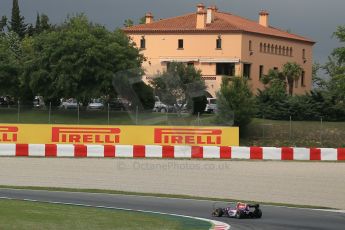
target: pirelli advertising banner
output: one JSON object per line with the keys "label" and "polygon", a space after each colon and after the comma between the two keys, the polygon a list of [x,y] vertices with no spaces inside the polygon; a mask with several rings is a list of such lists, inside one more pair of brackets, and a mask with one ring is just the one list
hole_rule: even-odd
{"label": "pirelli advertising banner", "polygon": [[47,125],[25,124],[0,124],[0,143],[15,143],[38,144],[86,144],[109,145],[182,145],[236,146],[239,146],[239,131],[238,127],[209,127],[171,126],[111,126],[85,125]]}

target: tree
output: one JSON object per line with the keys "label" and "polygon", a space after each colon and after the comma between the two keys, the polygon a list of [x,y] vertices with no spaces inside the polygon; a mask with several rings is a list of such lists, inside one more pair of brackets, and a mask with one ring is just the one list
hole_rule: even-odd
{"label": "tree", "polygon": [[[332,56],[337,59],[338,64],[342,65],[344,68],[345,60],[345,46],[340,47],[336,48],[335,48],[332,53]],[[334,36],[341,42],[339,43],[345,43],[345,25],[341,26],[339,26],[338,25],[337,30],[333,35]]]}
{"label": "tree", "polygon": [[10,28],[9,30],[14,32],[17,33],[20,38],[22,38],[24,37],[26,33],[26,29],[27,25],[24,22],[24,18],[25,17],[21,16],[19,7],[18,0],[13,0],[12,13],[11,21],[10,24]]}
{"label": "tree", "polygon": [[270,69],[267,75],[265,75],[261,78],[261,82],[265,85],[265,90],[258,90],[258,95],[257,93],[256,101],[258,109],[258,115],[261,119],[263,117],[273,119],[285,119],[289,116],[287,102],[288,96],[286,92],[286,85],[285,76],[280,72],[278,70]]}
{"label": "tree", "polygon": [[129,19],[127,19],[125,20],[123,25],[125,26],[123,27],[130,27],[134,25],[134,24],[133,20]]}
{"label": "tree", "polygon": [[255,102],[251,90],[249,86],[246,78],[238,77],[231,78],[227,77],[223,77],[220,91],[217,94],[217,102],[218,110],[217,117],[218,121],[222,124],[229,124],[231,118],[234,116],[234,125],[239,126],[242,131],[250,122],[252,118],[255,114]]}
{"label": "tree", "polygon": [[204,97],[206,88],[204,80],[201,77],[201,71],[194,68],[194,66],[190,66],[183,63],[172,62],[169,66],[167,70],[155,77],[153,79],[150,83],[152,84],[156,94],[160,99],[164,103],[170,105],[174,105],[178,113],[180,113],[186,103],[189,107],[193,107],[193,98]]}
{"label": "tree", "polygon": [[301,66],[298,64],[294,62],[286,62],[288,63],[284,64],[282,72],[285,77],[288,84],[288,89],[289,95],[293,95],[294,82],[299,80],[303,70]]}
{"label": "tree", "polygon": [[8,46],[8,47],[12,53],[18,60],[20,60],[22,55],[22,51],[21,42],[19,37],[18,34],[17,34],[13,32],[8,32],[10,33],[6,33],[6,35],[4,37],[7,42]]}
{"label": "tree", "polygon": [[323,67],[318,63],[314,63],[312,69],[312,77],[313,87],[317,90],[325,90],[327,86],[327,80],[319,76],[318,74],[319,70]]}
{"label": "tree", "polygon": [[[18,92],[19,78],[21,71],[21,65],[20,61],[17,56],[19,56],[15,53],[17,50],[13,48],[13,43],[15,39],[11,38],[7,35],[4,36],[0,36],[0,95],[17,95]],[[10,36],[16,36],[16,34],[11,34]]]}
{"label": "tree", "polygon": [[146,24],[146,16],[144,16],[139,19],[139,24]]}
{"label": "tree", "polygon": [[277,71],[279,70],[270,69],[267,75],[264,75],[262,79],[259,80],[265,85],[265,92],[266,90],[271,99],[276,100],[285,99],[287,95],[286,92],[286,84],[285,77],[282,72]]}
{"label": "tree", "polygon": [[49,31],[53,29],[55,27],[48,21],[50,21],[49,17],[45,14],[41,14],[40,19],[40,31]]}
{"label": "tree", "polygon": [[137,97],[139,98],[140,104],[141,106],[142,104],[142,108],[146,110],[152,110],[154,106],[155,102],[153,88],[146,84],[142,81],[132,85],[133,91],[136,92]]}
{"label": "tree", "polygon": [[128,99],[126,100],[131,101],[131,107],[141,111],[144,110],[152,110],[155,102],[154,97],[153,88],[145,84],[142,80],[142,76],[144,73],[141,68],[136,68],[127,70],[117,72],[113,78],[113,85],[118,97]]}
{"label": "tree", "polygon": [[6,25],[7,27],[7,17],[6,16],[2,16],[1,20],[0,21],[0,33],[4,32],[5,30]]}
{"label": "tree", "polygon": [[[329,75],[330,77],[330,90],[333,90],[341,92],[344,87],[343,86],[342,87],[345,76],[345,46],[335,48],[330,56],[328,61],[324,67],[324,68]],[[336,32],[332,35],[335,36],[340,42],[341,43],[345,43],[345,26],[338,26]]]}
{"label": "tree", "polygon": [[40,34],[42,32],[46,31],[50,31],[55,28],[49,21],[49,17],[45,14],[38,15],[40,14],[38,13],[37,12],[35,27],[35,32],[36,34]]}
{"label": "tree", "polygon": [[96,98],[105,95],[115,94],[112,82],[115,73],[125,70],[140,67],[143,58],[139,53],[139,51],[125,34],[121,31],[110,32],[100,25],[95,25],[89,22],[86,16],[79,15],[68,19],[58,29],[39,34],[33,38],[33,50],[31,60],[26,63],[24,77],[32,90],[36,94],[42,95],[47,101],[56,101],[60,98],[74,97],[81,101],[86,103],[92,98]]}
{"label": "tree", "polygon": [[41,21],[39,13],[37,12],[36,20],[35,25],[35,33],[40,33],[41,31]]}
{"label": "tree", "polygon": [[[328,91],[328,96],[333,104],[332,110],[333,109],[336,111],[335,114],[338,114],[338,118],[344,119],[345,113],[345,47],[344,45],[341,47],[335,48],[331,54],[328,59],[329,59],[324,68],[329,75],[330,79],[327,86]],[[339,40],[342,45],[345,41],[345,26],[338,26],[336,31],[333,35]]]}
{"label": "tree", "polygon": [[[132,19],[126,19],[124,22],[124,27],[130,27],[136,24],[134,22]],[[138,23],[139,24],[145,24],[146,22],[146,16],[142,16],[144,17],[139,18]]]}
{"label": "tree", "polygon": [[29,24],[27,28],[27,35],[29,36],[33,36],[35,33],[35,29],[32,24]]}

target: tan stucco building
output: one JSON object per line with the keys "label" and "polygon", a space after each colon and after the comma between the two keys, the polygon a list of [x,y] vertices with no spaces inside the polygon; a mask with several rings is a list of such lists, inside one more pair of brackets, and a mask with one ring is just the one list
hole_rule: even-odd
{"label": "tan stucco building", "polygon": [[315,42],[311,40],[273,27],[269,25],[269,14],[265,11],[259,12],[259,21],[254,21],[237,16],[230,13],[221,12],[214,6],[206,8],[203,4],[198,4],[196,12],[171,18],[155,21],[151,13],[146,14],[146,24],[137,25],[123,29],[125,33],[132,38],[147,59],[143,64],[146,74],[144,81],[166,69],[170,62],[184,62],[194,66],[202,71],[203,77],[208,87],[207,91],[213,96],[220,89],[222,75],[248,77],[250,84],[255,91],[264,87],[259,78],[273,68],[281,69],[286,62],[295,62],[301,65],[304,70],[298,82],[295,82],[294,93],[301,94],[311,90],[312,84],[312,49]]}

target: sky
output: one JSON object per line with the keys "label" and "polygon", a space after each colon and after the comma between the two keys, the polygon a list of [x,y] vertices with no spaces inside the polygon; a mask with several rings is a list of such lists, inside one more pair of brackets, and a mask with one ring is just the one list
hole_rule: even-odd
{"label": "sky", "polygon": [[[91,21],[101,24],[112,30],[118,27],[122,27],[124,20],[130,18],[136,21],[147,12],[152,12],[156,19],[171,17],[193,12],[196,12],[196,4],[201,2],[207,5],[217,5],[220,11],[226,11],[253,20],[258,20],[258,12],[263,9],[269,11],[270,15],[270,25],[310,38],[317,42],[314,48],[314,62],[324,63],[329,55],[335,47],[339,47],[340,44],[332,35],[338,25],[345,25],[345,0],[196,0],[92,0],[19,0],[21,14],[25,17],[26,23],[34,23],[35,21],[37,12],[44,13],[48,15],[52,23],[60,23],[64,21],[67,15],[72,15],[78,13],[85,13]],[[0,0],[0,16],[5,15],[10,19],[12,4],[12,0]]]}

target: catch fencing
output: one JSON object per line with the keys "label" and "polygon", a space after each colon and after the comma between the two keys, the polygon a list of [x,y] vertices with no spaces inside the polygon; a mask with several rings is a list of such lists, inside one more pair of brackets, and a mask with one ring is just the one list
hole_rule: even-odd
{"label": "catch fencing", "polygon": [[50,103],[44,106],[36,107],[32,104],[23,104],[19,102],[13,105],[7,106],[0,106],[0,123],[37,124],[64,124],[99,125],[158,125],[179,126],[183,125],[198,126],[228,126],[233,124],[233,119],[231,119],[224,124],[218,123],[216,122],[214,114],[200,113],[191,114],[190,110],[162,112],[154,112],[152,109],[144,110],[137,106],[125,107],[117,107],[115,108],[111,105],[105,103],[101,108],[88,108],[88,106],[73,106],[69,107],[59,106],[54,106]]}

